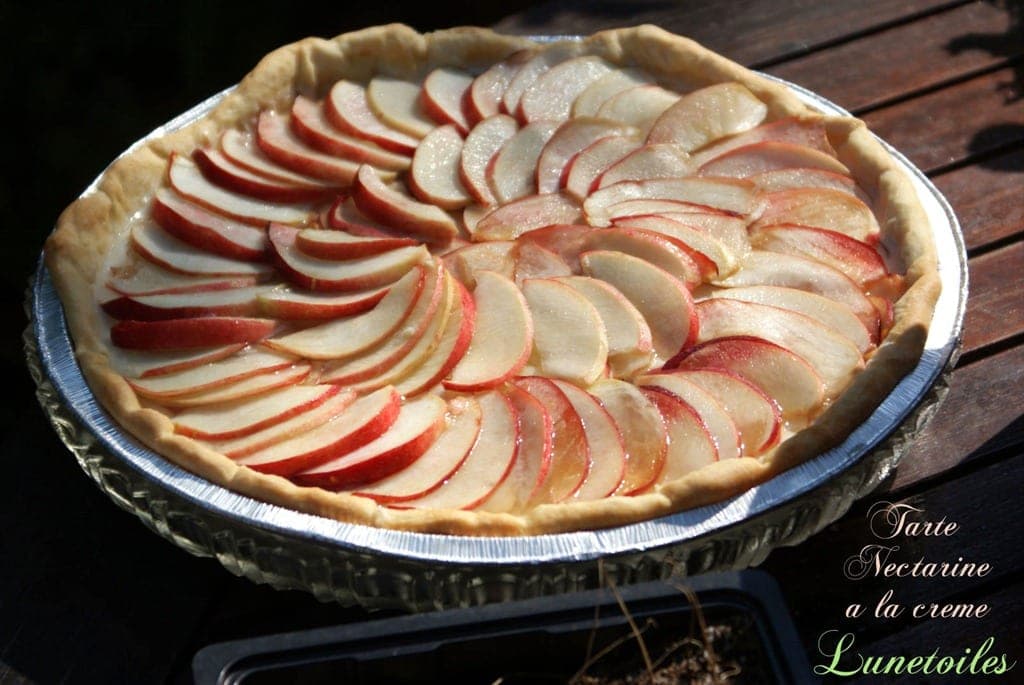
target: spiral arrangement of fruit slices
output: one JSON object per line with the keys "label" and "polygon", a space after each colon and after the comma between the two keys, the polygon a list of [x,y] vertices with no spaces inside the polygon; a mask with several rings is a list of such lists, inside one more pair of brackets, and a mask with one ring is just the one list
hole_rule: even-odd
{"label": "spiral arrangement of fruit slices", "polygon": [[767,107],[740,83],[722,83],[682,94],[666,89],[644,72],[556,49],[518,52],[478,74],[439,67],[418,83],[379,75],[366,84],[340,80],[320,102],[298,95],[288,112],[263,111],[248,130],[227,130],[216,144],[172,157],[147,214],[132,225],[127,259],[111,271],[100,301],[110,318],[111,362],[145,403],[167,412],[178,431],[251,468],[307,485],[366,496],[389,506],[520,512],[539,504],[641,494],[714,461],[760,455],[812,420],[849,382],[887,331],[902,278],[889,272],[878,250],[879,227],[866,196],[834,153],[822,122],[813,118],[766,121]]}

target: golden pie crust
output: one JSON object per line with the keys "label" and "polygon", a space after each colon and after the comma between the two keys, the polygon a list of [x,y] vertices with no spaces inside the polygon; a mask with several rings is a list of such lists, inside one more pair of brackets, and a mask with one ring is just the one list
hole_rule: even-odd
{"label": "golden pie crust", "polygon": [[[169,156],[215,142],[220,132],[252,120],[262,108],[285,109],[298,93],[319,99],[338,78],[364,82],[377,73],[414,78],[442,65],[478,70],[534,43],[476,28],[459,28],[422,35],[403,25],[389,25],[346,34],[330,40],[311,38],[280,48],[269,55],[206,116],[181,130],[146,142],[116,161],[101,178],[97,186],[65,210],[46,246],[46,262],[62,299],[81,367],[96,398],[130,434],[178,465],[214,483],[257,499],[337,520],[412,531],[474,535],[530,535],[600,528],[635,522],[723,500],[751,488],[837,444],[865,420],[896,383],[918,363],[940,286],[928,221],[908,179],[860,120],[827,118],[827,131],[840,159],[872,199],[885,242],[899,254],[905,266],[906,293],[894,304],[894,325],[853,382],[814,423],[763,455],[715,462],[647,494],[541,506],[520,515],[469,511],[392,509],[365,498],[296,485],[285,478],[257,473],[174,431],[171,420],[161,412],[144,407],[124,378],[110,367],[94,287],[107,262],[108,251],[122,238],[130,217],[144,207],[164,180]],[[743,84],[770,108],[767,120],[790,116],[819,116],[785,88],[687,40],[650,25],[602,32],[581,41],[572,49],[600,56],[617,65],[640,66],[667,87],[687,90],[728,80]]]}

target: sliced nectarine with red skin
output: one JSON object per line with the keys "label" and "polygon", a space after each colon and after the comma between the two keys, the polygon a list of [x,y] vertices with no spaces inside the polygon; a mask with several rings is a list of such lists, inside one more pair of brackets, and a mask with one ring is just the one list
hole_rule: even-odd
{"label": "sliced nectarine with red skin", "polygon": [[[241,457],[235,462],[263,473],[285,476],[292,476],[298,472],[315,469],[357,451],[389,431],[395,424],[402,408],[400,396],[391,388],[383,388],[348,405],[341,413],[317,427]],[[336,482],[331,478],[331,469],[311,475],[305,485],[330,486]],[[410,461],[407,454],[395,453],[399,467]],[[384,453],[386,465],[395,466],[388,459]],[[301,482],[301,477],[295,480]]]}
{"label": "sliced nectarine with red skin", "polygon": [[245,261],[264,261],[267,257],[267,241],[265,231],[211,212],[196,204],[186,200],[169,188],[161,188],[156,192],[151,208],[152,216],[169,234],[199,249],[230,258]]}
{"label": "sliced nectarine with red skin", "polygon": [[176,350],[258,342],[270,336],[278,324],[271,319],[240,317],[203,317],[150,321],[121,320],[111,326],[111,338],[114,345],[125,349],[148,350]]}
{"label": "sliced nectarine with red skin", "polygon": [[219,150],[211,148],[198,148],[192,153],[192,158],[207,179],[220,186],[248,196],[273,202],[286,203],[316,202],[332,195],[337,189],[329,186],[301,185],[266,177],[236,164]]}
{"label": "sliced nectarine with red skin", "polygon": [[552,435],[552,420],[544,406],[537,399],[521,388],[514,385],[509,385],[503,390],[519,416],[520,432],[519,450],[511,470],[504,480],[476,509],[498,512],[520,512],[527,508],[546,478],[551,465],[553,444]]}
{"label": "sliced nectarine with red skin", "polygon": [[454,125],[461,135],[465,136],[471,128],[463,105],[470,87],[475,78],[467,73],[457,69],[442,67],[434,70],[423,80],[421,95],[421,104],[427,115],[440,125]]}
{"label": "sliced nectarine with red skin", "polygon": [[551,420],[553,440],[550,465],[546,476],[535,492],[530,504],[554,503],[569,499],[580,489],[589,472],[592,460],[581,419],[560,389],[548,378],[530,376],[517,379],[516,385],[536,399],[544,408]]}
{"label": "sliced nectarine with red skin", "polygon": [[292,104],[290,125],[297,136],[311,146],[324,153],[336,156],[353,162],[371,164],[381,169],[396,171],[403,171],[409,168],[410,160],[408,156],[385,149],[370,141],[347,134],[339,130],[329,121],[324,105],[299,95]]}
{"label": "sliced nectarine with red skin", "polygon": [[[352,489],[381,480],[410,466],[428,450],[445,426],[446,403],[437,396],[427,395],[403,404],[393,422],[372,441],[361,440],[362,444],[354,449],[332,447],[329,451],[337,455],[312,467],[290,475],[300,485],[314,486],[332,490]],[[395,392],[390,388],[382,388],[386,392]],[[350,423],[342,416],[342,423]],[[385,423],[379,418],[377,424]],[[323,457],[317,455],[316,462]]]}
{"label": "sliced nectarine with red skin", "polygon": [[395,129],[382,122],[369,106],[366,90],[363,86],[343,79],[338,81],[332,87],[324,103],[325,115],[329,122],[341,131],[374,143],[387,150],[411,156],[418,143],[418,139]]}
{"label": "sliced nectarine with red skin", "polygon": [[296,247],[309,256],[332,260],[342,260],[360,258],[379,254],[403,247],[415,246],[419,242],[412,238],[392,236],[362,236],[338,230],[304,229],[297,234],[295,242]]}
{"label": "sliced nectarine with red skin", "polygon": [[439,245],[447,245],[459,234],[458,226],[453,218],[439,207],[421,202],[385,184],[375,168],[363,164],[356,176],[352,191],[352,197],[358,210],[377,222],[410,236]]}
{"label": "sliced nectarine with red skin", "polygon": [[717,461],[718,455],[714,440],[697,413],[690,405],[672,393],[653,388],[646,388],[642,391],[650,402],[661,412],[665,425],[668,438],[668,447],[663,467],[656,481],[658,485],[671,483],[701,468]]}
{"label": "sliced nectarine with red skin", "polygon": [[443,381],[446,388],[461,391],[476,391],[497,387],[517,374],[525,366],[533,347],[533,322],[526,300],[514,282],[496,272],[484,271],[477,274],[477,283],[472,295],[476,317],[474,336],[465,355],[454,368],[450,376]]}
{"label": "sliced nectarine with red skin", "polygon": [[[341,387],[329,385],[294,385],[231,406],[230,410],[220,406],[189,409],[178,414],[173,419],[176,433],[194,438],[208,440],[231,440],[253,434],[319,406],[342,391]],[[350,402],[355,396],[350,393]]]}
{"label": "sliced nectarine with red skin", "polygon": [[787,420],[810,416],[819,409],[824,401],[824,384],[821,378],[808,362],[781,345],[753,335],[723,336],[685,350],[665,365],[666,369],[678,368],[692,370],[713,369],[731,372],[756,385],[778,404],[783,415]]}
{"label": "sliced nectarine with red skin", "polygon": [[481,411],[480,429],[476,441],[456,471],[440,486],[420,498],[402,503],[401,507],[441,509],[472,509],[484,502],[505,479],[511,470],[518,456],[520,442],[518,413],[508,398],[498,391],[493,390],[477,396]]}
{"label": "sliced nectarine with red skin", "polygon": [[760,124],[768,113],[768,107],[744,86],[735,82],[726,82],[705,87],[686,94],[662,114],[652,127],[647,141],[653,143],[673,143],[679,145],[687,152],[696,150],[719,139],[751,129]]}
{"label": "sliced nectarine with red skin", "polygon": [[358,489],[352,494],[370,498],[382,504],[398,504],[423,497],[440,487],[460,468],[477,441],[481,427],[482,412],[476,399],[467,396],[449,403],[449,412],[452,416],[445,428],[426,452],[410,466],[387,477]]}
{"label": "sliced nectarine with red skin", "polygon": [[172,319],[194,318],[208,316],[249,317],[258,315],[261,310],[258,298],[264,289],[257,287],[213,290],[182,294],[152,295],[144,295],[131,297],[121,296],[102,302],[100,306],[109,315],[117,319],[133,319],[139,321],[154,321]]}

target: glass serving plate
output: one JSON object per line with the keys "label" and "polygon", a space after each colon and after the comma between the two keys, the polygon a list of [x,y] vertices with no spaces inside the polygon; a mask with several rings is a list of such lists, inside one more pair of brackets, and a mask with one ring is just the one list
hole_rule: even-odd
{"label": "glass serving plate", "polygon": [[[60,437],[101,490],[155,532],[193,554],[216,557],[230,572],[273,587],[306,590],[322,600],[375,608],[396,607],[416,611],[535,597],[598,587],[600,575],[622,584],[757,565],[777,546],[797,544],[844,514],[855,500],[870,492],[889,476],[948,391],[947,380],[956,359],[967,294],[967,259],[960,227],[947,201],[921,171],[887,145],[914,185],[927,212],[937,248],[942,289],[921,360],[866,421],[839,446],[736,497],[708,506],[612,529],[527,537],[483,538],[414,533],[347,524],[257,501],[210,483],[166,461],[120,429],[94,399],[76,363],[60,302],[41,260],[26,301],[31,323],[24,336],[26,355],[40,401]],[[182,127],[207,113],[223,96],[221,92],[151,133],[146,139]],[[848,114],[838,106],[802,88],[783,82],[813,107],[827,114]]]}

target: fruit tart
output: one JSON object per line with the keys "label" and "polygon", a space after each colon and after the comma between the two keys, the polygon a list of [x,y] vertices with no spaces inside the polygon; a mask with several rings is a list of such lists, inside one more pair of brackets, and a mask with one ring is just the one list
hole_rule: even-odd
{"label": "fruit tart", "polygon": [[125,430],[167,459],[219,485],[261,500],[339,520],[404,530],[476,535],[528,535],[607,527],[652,518],[731,497],[840,443],[918,362],[939,288],[928,224],[909,181],[859,120],[818,115],[787,89],[680,37],[649,26],[603,32],[582,40],[542,44],[469,27],[421,35],[404,26],[385,26],[325,39],[307,39],[272,52],[207,114],[185,128],[148,139],[115,162],[93,189],[65,210],[46,247],[46,262],[60,293],[80,363],[92,392]]}

